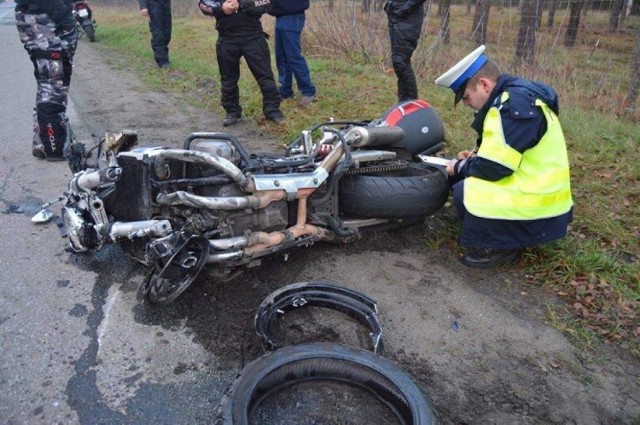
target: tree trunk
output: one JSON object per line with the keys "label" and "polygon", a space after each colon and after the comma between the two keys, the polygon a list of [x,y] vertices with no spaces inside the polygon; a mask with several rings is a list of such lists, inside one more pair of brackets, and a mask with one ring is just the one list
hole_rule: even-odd
{"label": "tree trunk", "polygon": [[471,13],[472,1],[473,0],[465,0],[466,6],[466,14],[469,15]]}
{"label": "tree trunk", "polygon": [[535,30],[537,31],[540,29],[541,25],[542,18],[542,14],[544,7],[544,1],[546,0],[538,0],[536,7],[536,13]]}
{"label": "tree trunk", "polygon": [[538,0],[524,0],[521,9],[521,17],[516,49],[516,58],[528,66],[533,65],[534,59],[536,38],[535,37],[535,31],[537,12],[537,8]]}
{"label": "tree trunk", "polygon": [[472,35],[477,45],[481,45],[486,43],[486,37],[490,8],[491,4],[491,0],[477,0],[473,23]]}
{"label": "tree trunk", "polygon": [[631,60],[631,79],[629,91],[625,102],[626,106],[626,111],[630,113],[635,111],[637,107],[637,101],[640,90],[640,26],[637,30]]}
{"label": "tree trunk", "polygon": [[571,0],[570,9],[570,16],[569,21],[566,32],[564,42],[565,47],[570,48],[574,46],[576,41],[579,25],[580,20],[581,10],[583,4],[581,0]]}
{"label": "tree trunk", "polygon": [[549,0],[549,9],[547,25],[548,28],[552,28],[554,25],[554,20],[555,14],[558,4],[560,0]]}
{"label": "tree trunk", "polygon": [[615,0],[612,2],[609,23],[609,32],[615,32],[618,28],[619,21],[620,15],[623,9],[624,4],[624,0]]}
{"label": "tree trunk", "polygon": [[443,44],[450,44],[450,36],[449,19],[451,7],[451,0],[440,0],[441,12],[440,18],[441,18],[439,37]]}

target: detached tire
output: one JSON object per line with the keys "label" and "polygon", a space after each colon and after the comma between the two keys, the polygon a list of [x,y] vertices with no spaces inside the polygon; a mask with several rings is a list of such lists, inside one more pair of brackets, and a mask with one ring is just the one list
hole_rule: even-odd
{"label": "detached tire", "polygon": [[302,382],[329,380],[344,383],[367,390],[393,411],[402,424],[424,425],[437,423],[437,416],[418,385],[396,365],[384,358],[367,351],[333,343],[314,343],[290,346],[267,354],[255,360],[245,367],[220,402],[217,417],[214,423],[220,425],[247,425],[254,409],[267,397],[285,387]]}
{"label": "detached tire", "polygon": [[361,175],[345,176],[340,183],[340,194],[339,201],[341,210],[345,215],[369,218],[377,218],[394,219],[426,217],[441,209],[447,199],[449,190],[447,178],[442,171],[425,164],[411,164],[400,176],[379,176]]}

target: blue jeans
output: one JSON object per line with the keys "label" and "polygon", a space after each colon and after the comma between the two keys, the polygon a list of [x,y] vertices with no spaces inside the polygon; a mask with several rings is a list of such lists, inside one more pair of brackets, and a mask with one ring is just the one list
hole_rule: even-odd
{"label": "blue jeans", "polygon": [[314,96],[316,93],[316,88],[312,83],[309,69],[306,60],[302,54],[300,41],[301,33],[305,23],[305,13],[280,16],[276,18],[275,29],[275,47],[276,63],[278,71],[280,88],[280,93],[283,98],[293,97],[293,90],[292,85],[294,76],[298,87],[303,96]]}

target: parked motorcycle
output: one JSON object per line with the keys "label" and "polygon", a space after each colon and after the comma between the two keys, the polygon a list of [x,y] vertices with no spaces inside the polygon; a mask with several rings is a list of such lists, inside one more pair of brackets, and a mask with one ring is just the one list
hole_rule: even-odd
{"label": "parked motorcycle", "polygon": [[95,21],[92,17],[92,11],[87,1],[80,0],[80,1],[72,1],[72,8],[76,29],[79,35],[86,34],[88,39],[92,42],[96,42],[95,31],[97,25]]}
{"label": "parked motorcycle", "polygon": [[73,177],[66,193],[59,199],[65,201],[61,214],[71,249],[76,252],[99,250],[108,243],[117,243],[131,256],[152,269],[138,293],[152,304],[168,304],[186,290],[205,267],[212,279],[229,280],[248,267],[259,265],[263,259],[322,241],[344,243],[356,241],[365,230],[402,228],[420,223],[444,205],[448,195],[448,180],[443,168],[419,161],[419,154],[432,154],[443,148],[444,130],[436,111],[427,102],[416,100],[393,106],[379,120],[326,122],[302,131],[301,136],[287,147],[285,154],[250,154],[233,135],[216,132],[195,132],[186,138],[182,149],[159,147],[134,147],[138,142],[136,132],[128,131],[106,135],[96,147],[85,153],[83,144],[74,145]]}

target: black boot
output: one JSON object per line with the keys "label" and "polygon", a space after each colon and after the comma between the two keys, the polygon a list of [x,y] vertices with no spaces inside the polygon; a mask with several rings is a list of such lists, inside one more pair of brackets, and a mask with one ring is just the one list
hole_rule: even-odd
{"label": "black boot", "polygon": [[241,115],[242,114],[234,113],[228,113],[222,123],[223,126],[231,126],[241,121],[242,120]]}
{"label": "black boot", "polygon": [[65,161],[64,152],[68,147],[70,143],[70,133],[68,130],[68,119],[65,113],[61,112],[51,116],[40,116],[38,120],[40,128],[40,139],[44,147],[45,156],[48,161]]}
{"label": "black boot", "polygon": [[503,250],[487,248],[473,248],[461,258],[461,262],[468,267],[481,269],[492,268],[497,266],[514,262],[519,258],[519,250]]}

